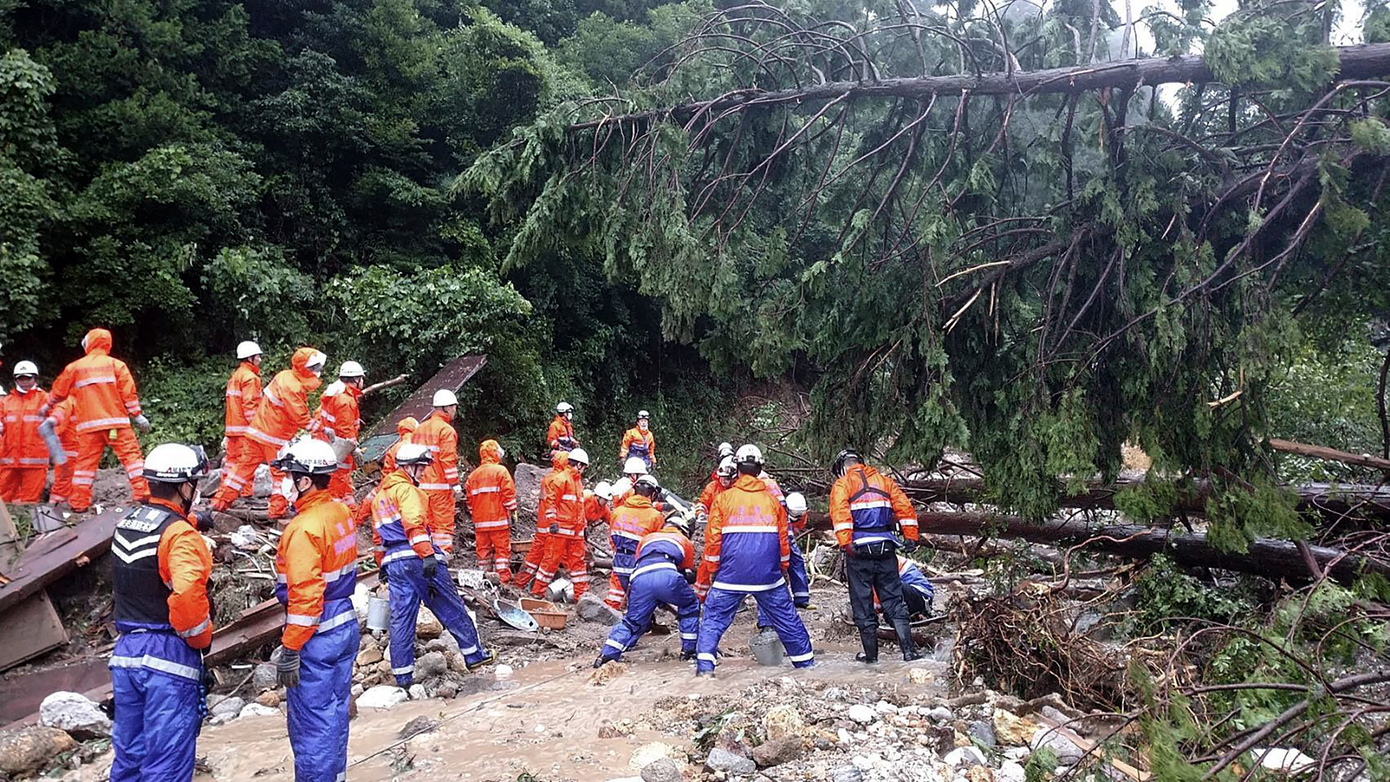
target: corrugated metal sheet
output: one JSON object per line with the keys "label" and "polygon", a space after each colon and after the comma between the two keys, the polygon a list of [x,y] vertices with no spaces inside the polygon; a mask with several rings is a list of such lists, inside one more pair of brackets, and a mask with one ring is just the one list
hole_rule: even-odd
{"label": "corrugated metal sheet", "polygon": [[456,392],[485,366],[487,359],[486,355],[470,354],[453,359],[428,381],[420,386],[411,396],[395,409],[382,418],[362,440],[364,442],[379,435],[391,435],[393,441],[397,422],[410,415],[422,420],[432,411],[432,396],[436,390],[447,389]]}

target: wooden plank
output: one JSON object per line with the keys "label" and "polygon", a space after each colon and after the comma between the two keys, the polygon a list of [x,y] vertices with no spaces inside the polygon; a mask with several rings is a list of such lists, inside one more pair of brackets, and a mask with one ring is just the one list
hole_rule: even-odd
{"label": "wooden plank", "polygon": [[20,559],[17,567],[5,574],[12,582],[0,586],[0,615],[65,575],[77,566],[82,558],[94,558],[109,549],[117,521],[128,512],[127,508],[116,507],[81,522],[74,528],[41,536]]}
{"label": "wooden plank", "polygon": [[13,677],[0,683],[0,727],[21,720],[37,712],[39,705],[46,696],[56,691],[86,692],[103,689],[110,686],[110,675],[105,658],[91,657],[72,664]]}
{"label": "wooden plank", "polygon": [[51,650],[67,644],[69,637],[56,610],[46,592],[40,592],[24,600],[0,616],[0,637],[6,640],[0,646],[0,671],[6,670]]}
{"label": "wooden plank", "polygon": [[24,550],[24,541],[20,538],[15,524],[5,503],[0,499],[0,574],[8,573],[17,563]]}

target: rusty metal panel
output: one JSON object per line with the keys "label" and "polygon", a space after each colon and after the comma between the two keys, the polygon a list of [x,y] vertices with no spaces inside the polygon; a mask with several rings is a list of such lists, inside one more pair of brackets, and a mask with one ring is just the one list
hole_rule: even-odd
{"label": "rusty metal panel", "polygon": [[57,691],[66,691],[83,693],[109,686],[110,676],[106,658],[90,657],[74,664],[13,677],[0,683],[0,727],[36,714],[41,701],[48,695]]}
{"label": "rusty metal panel", "polygon": [[114,507],[92,517],[82,518],[76,525],[57,532],[46,533],[37,537],[15,564],[14,568],[4,573],[11,581],[0,586],[0,612],[7,611],[25,598],[36,593],[68,572],[109,549],[116,524],[129,510],[123,507]]}
{"label": "rusty metal panel", "polygon": [[487,357],[481,354],[459,356],[449,362],[429,380],[416,389],[403,403],[386,415],[362,438],[363,442],[373,437],[390,434],[394,438],[396,424],[403,418],[410,416],[422,419],[432,411],[432,398],[435,390],[446,389],[456,392],[486,365]]}
{"label": "rusty metal panel", "polygon": [[38,592],[0,614],[0,638],[7,639],[0,646],[0,671],[6,670],[68,643],[69,637],[56,610],[46,592]]}

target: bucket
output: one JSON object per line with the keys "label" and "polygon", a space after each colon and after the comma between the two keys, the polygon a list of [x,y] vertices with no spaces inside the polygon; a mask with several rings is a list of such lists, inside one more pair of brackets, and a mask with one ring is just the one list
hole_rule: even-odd
{"label": "bucket", "polygon": [[546,594],[546,599],[554,603],[570,602],[574,602],[574,592],[573,585],[569,579],[563,578],[557,578],[547,587]]}
{"label": "bucket", "polygon": [[345,438],[338,438],[332,442],[332,448],[339,463],[345,463],[348,456],[352,454],[357,447],[357,441]]}
{"label": "bucket", "polygon": [[773,667],[780,666],[783,661],[783,646],[776,633],[770,630],[764,630],[753,637],[750,643],[750,647],[756,660],[759,665]]}
{"label": "bucket", "polygon": [[559,609],[552,603],[532,598],[521,598],[519,602],[521,609],[529,613],[540,627],[553,630],[559,630],[565,627],[567,620],[567,614]]}
{"label": "bucket", "polygon": [[366,624],[367,629],[373,631],[389,631],[390,619],[390,602],[388,597],[371,595],[368,600],[368,606]]}

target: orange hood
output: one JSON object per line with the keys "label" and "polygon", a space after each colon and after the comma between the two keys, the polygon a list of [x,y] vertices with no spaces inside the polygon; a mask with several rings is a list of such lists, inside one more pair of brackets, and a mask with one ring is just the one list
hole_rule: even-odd
{"label": "orange hood", "polygon": [[294,352],[291,361],[291,367],[296,376],[304,381],[307,390],[311,390],[321,385],[321,380],[308,369],[308,364],[318,351],[310,347],[301,347]]}
{"label": "orange hood", "polygon": [[569,460],[568,453],[566,452],[556,451],[552,457],[552,466],[554,470],[560,470],[564,469],[568,466]]}
{"label": "orange hood", "polygon": [[418,420],[414,417],[407,417],[400,420],[397,425],[396,430],[399,436],[403,437],[415,431],[419,424]]}
{"label": "orange hood", "polygon": [[480,445],[479,450],[479,456],[481,464],[495,464],[500,463],[501,451],[499,443],[493,439],[484,440]]}
{"label": "orange hood", "polygon": [[89,355],[99,352],[102,354],[109,354],[112,344],[112,337],[111,332],[103,328],[93,328],[86,335],[83,340],[83,345],[85,353]]}

